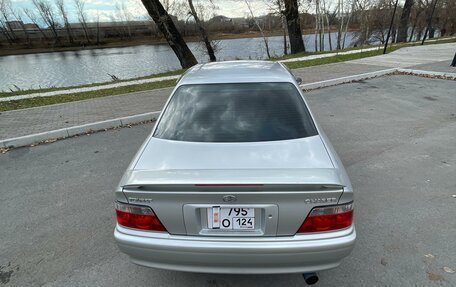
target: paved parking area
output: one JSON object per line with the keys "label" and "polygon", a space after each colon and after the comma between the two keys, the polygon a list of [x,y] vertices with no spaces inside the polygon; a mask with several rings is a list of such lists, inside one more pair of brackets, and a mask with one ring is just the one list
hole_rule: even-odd
{"label": "paved parking area", "polygon": [[[432,63],[422,64],[411,67],[411,69],[421,70],[428,71],[438,72],[451,73],[455,73],[456,75],[456,67],[449,66],[451,65],[452,60],[450,59],[446,60]],[[455,54],[456,52],[456,47],[455,49]]]}
{"label": "paved parking area", "polygon": [[[356,192],[356,221],[358,240],[354,251],[339,268],[321,273],[319,286],[456,286],[456,275],[444,271],[444,266],[456,270],[456,199],[451,196],[456,194],[456,82],[406,76],[387,76],[366,81],[316,90],[307,94],[313,111],[339,154],[346,167]],[[145,268],[131,264],[126,257],[117,250],[112,237],[114,223],[113,190],[126,166],[153,126],[149,124],[68,139],[45,145],[15,149],[0,156],[0,286],[305,286],[300,274],[256,276],[237,276],[172,272]]]}
{"label": "paved parking area", "polygon": [[351,61],[352,63],[374,65],[386,67],[396,67],[403,68],[415,66],[417,65],[428,64],[441,61],[449,61],[450,64],[456,50],[454,43],[446,43],[446,44],[415,46],[405,47],[388,54],[371,57],[363,58]]}

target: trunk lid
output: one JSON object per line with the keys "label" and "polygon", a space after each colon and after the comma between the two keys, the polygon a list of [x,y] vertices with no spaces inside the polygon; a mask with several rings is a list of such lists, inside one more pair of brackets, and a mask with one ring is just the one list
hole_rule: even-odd
{"label": "trunk lid", "polygon": [[264,142],[226,143],[211,143],[189,142],[174,141],[159,139],[152,137],[134,166],[134,170],[161,170],[184,169],[251,169],[294,168],[333,168],[332,162],[319,135],[310,137],[291,140]]}
{"label": "trunk lid", "polygon": [[[121,181],[120,186],[129,203],[150,206],[167,229],[172,234],[203,236],[283,236],[295,234],[307,215],[314,206],[334,204],[338,202],[344,187],[340,171],[334,167],[320,138],[316,137],[284,141],[257,143],[194,143],[169,141],[152,138],[131,170],[127,171]],[[219,208],[245,208],[254,211],[254,228],[250,230],[217,230],[210,227],[211,213]]]}

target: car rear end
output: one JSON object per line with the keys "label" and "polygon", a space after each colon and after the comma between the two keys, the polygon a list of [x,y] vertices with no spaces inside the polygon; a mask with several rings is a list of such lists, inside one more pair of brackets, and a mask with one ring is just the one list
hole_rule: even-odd
{"label": "car rear end", "polygon": [[353,192],[343,166],[322,132],[314,122],[301,93],[294,82],[276,83],[230,83],[206,85],[184,84],[177,87],[152,133],[140,150],[122,179],[116,192],[117,223],[114,235],[120,250],[129,255],[133,262],[145,266],[181,271],[240,274],[300,273],[318,271],[337,267],[343,258],[349,255],[354,245],[356,234],[353,222]]}
{"label": "car rear end", "polygon": [[[225,273],[287,273],[317,271],[336,267],[352,250],[356,234],[352,223],[353,215],[353,202],[348,196],[343,197],[344,187],[334,183],[338,175],[330,170],[308,171],[318,177],[315,173],[327,178],[325,185],[318,181],[309,183],[309,178],[305,175],[306,184],[295,182],[291,184],[281,183],[255,184],[251,181],[245,181],[241,174],[222,171],[192,174],[187,171],[177,171],[156,176],[164,179],[176,177],[198,183],[190,184],[178,183],[170,185],[163,184],[151,185],[141,181],[142,175],[134,175],[138,181],[135,185],[125,186],[118,196],[116,205],[118,220],[115,236],[121,250],[130,256],[134,263],[146,266],[185,271]],[[217,180],[212,182],[198,178],[213,178],[219,172],[234,178],[238,174],[237,184],[232,183],[224,184]],[[255,179],[258,180],[264,176],[264,183],[270,176],[281,172],[274,170],[262,171]],[[307,173],[297,170],[286,172],[290,175]]]}

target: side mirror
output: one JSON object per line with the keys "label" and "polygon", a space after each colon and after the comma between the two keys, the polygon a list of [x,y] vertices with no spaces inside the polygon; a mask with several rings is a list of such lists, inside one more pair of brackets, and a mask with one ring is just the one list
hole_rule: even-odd
{"label": "side mirror", "polygon": [[298,77],[296,77],[296,80],[299,85],[302,84],[302,78]]}

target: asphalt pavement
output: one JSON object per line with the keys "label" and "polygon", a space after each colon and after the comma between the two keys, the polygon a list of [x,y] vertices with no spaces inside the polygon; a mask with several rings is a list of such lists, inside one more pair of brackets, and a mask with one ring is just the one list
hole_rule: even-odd
{"label": "asphalt pavement", "polygon": [[[358,241],[353,253],[336,269],[320,273],[320,281],[317,286],[456,286],[456,274],[446,272],[456,269],[456,197],[456,100],[455,96],[456,82],[407,76],[388,76],[379,78],[312,91],[307,94],[312,109],[345,164],[355,190],[355,212]],[[305,286],[300,274],[255,276],[200,274],[165,271],[140,267],[130,263],[127,257],[119,252],[113,240],[114,216],[114,188],[131,159],[151,129],[152,123],[67,139],[48,144],[15,149],[0,156],[0,286]]]}

